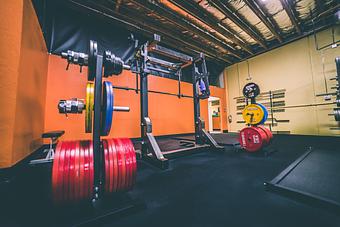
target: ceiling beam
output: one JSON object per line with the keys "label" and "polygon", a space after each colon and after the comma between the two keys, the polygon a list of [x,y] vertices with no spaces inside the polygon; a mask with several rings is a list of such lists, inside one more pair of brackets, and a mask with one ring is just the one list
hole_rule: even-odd
{"label": "ceiling beam", "polygon": [[300,36],[302,33],[301,29],[298,22],[298,18],[295,16],[294,12],[291,7],[288,1],[286,0],[280,0],[281,3],[283,7],[290,19],[295,29]]}
{"label": "ceiling beam", "polygon": [[212,28],[233,42],[238,45],[243,49],[250,54],[254,53],[249,45],[239,39],[231,32],[230,32],[232,29],[224,25],[220,24],[220,21],[209,12],[207,11],[203,11],[200,7],[196,2],[179,0],[170,0],[170,1],[190,14],[194,16],[201,21],[205,23]]}
{"label": "ceiling beam", "polygon": [[277,25],[273,18],[272,18],[264,8],[264,6],[259,3],[257,2],[259,1],[249,0],[244,0],[244,1],[249,8],[255,13],[266,26],[279,42],[282,43],[282,38],[279,33],[280,29]]}
{"label": "ceiling beam", "polygon": [[206,40],[213,43],[218,46],[227,51],[227,53],[239,59],[243,58],[242,57],[239,52],[238,52],[233,49],[225,42],[215,37],[211,34],[198,26],[189,21],[185,18],[167,7],[154,1],[142,0],[130,0],[128,1],[133,3],[139,7],[147,9],[156,14],[164,18],[172,23],[176,24],[186,30],[190,31]]}
{"label": "ceiling beam", "polygon": [[251,37],[261,46],[265,49],[267,49],[267,46],[265,41],[257,31],[257,29],[247,21],[248,20],[236,11],[231,9],[233,9],[233,7],[227,2],[229,1],[213,0],[208,0],[209,3],[216,8],[226,15],[226,18],[228,18],[245,32]]}
{"label": "ceiling beam", "polygon": [[191,37],[188,37],[189,42],[182,38],[183,34],[175,29],[171,29],[172,33],[169,33],[169,28],[165,28],[162,24],[145,16],[141,16],[138,12],[133,12],[130,8],[126,7],[121,7],[121,13],[118,15],[127,20],[131,20],[135,23],[148,29],[153,33],[158,34],[162,36],[162,42],[171,46],[176,49],[181,48],[187,51],[193,51],[197,53],[203,52],[212,58],[220,59],[219,60],[230,64],[233,63],[233,60],[222,54],[218,51],[209,46],[203,46],[201,42],[197,41]]}
{"label": "ceiling beam", "polygon": [[[176,29],[171,29],[172,33],[169,33],[169,28],[164,28],[164,25],[161,24],[147,16],[146,14],[135,11],[124,5],[121,5],[119,13],[113,11],[114,7],[114,4],[109,4],[104,5],[97,2],[92,2],[92,7],[99,7],[99,10],[108,14],[113,15],[124,21],[128,22],[128,24],[133,24],[146,31],[148,37],[153,37],[153,34],[156,33],[162,36],[162,42],[178,50],[182,49],[184,52],[189,53],[193,56],[196,56],[198,53],[203,52],[209,57],[218,61],[222,62],[226,62],[230,64],[236,60],[225,55],[219,51],[208,45],[202,45],[202,43],[190,37],[190,43],[182,39],[183,35],[181,32],[177,32]],[[109,1],[106,3],[113,3],[113,1]]]}

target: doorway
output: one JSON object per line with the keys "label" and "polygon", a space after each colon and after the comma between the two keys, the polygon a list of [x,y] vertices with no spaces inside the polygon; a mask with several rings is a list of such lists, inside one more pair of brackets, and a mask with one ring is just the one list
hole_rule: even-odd
{"label": "doorway", "polygon": [[212,133],[221,133],[222,131],[221,117],[221,113],[220,98],[216,97],[209,97],[208,101],[208,105],[209,123],[209,132]]}

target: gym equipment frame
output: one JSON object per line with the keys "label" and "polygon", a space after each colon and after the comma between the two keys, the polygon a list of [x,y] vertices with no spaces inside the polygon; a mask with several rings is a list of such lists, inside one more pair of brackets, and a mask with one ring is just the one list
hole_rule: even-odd
{"label": "gym equipment frame", "polygon": [[[141,153],[143,159],[148,161],[162,169],[167,169],[169,165],[168,158],[173,157],[176,155],[182,155],[204,150],[205,148],[222,149],[211,136],[204,130],[204,122],[200,116],[200,99],[204,99],[208,98],[210,94],[207,69],[204,55],[201,53],[198,58],[194,59],[189,56],[161,46],[158,44],[160,41],[160,36],[154,34],[154,40],[151,42],[145,42],[136,53],[133,65],[131,68],[135,73],[140,75],[140,83],[141,127],[142,148]],[[148,113],[148,74],[168,74],[177,75],[179,78],[179,92],[178,97],[181,98],[180,84],[181,70],[189,65],[193,66],[192,70],[193,90],[194,110],[195,142],[194,146],[170,151],[162,152],[152,132],[152,123]],[[151,56],[150,53],[179,61],[181,63],[174,63],[159,59]]]}
{"label": "gym equipment frame", "polygon": [[[85,218],[81,217],[81,221],[80,225],[96,222],[103,218],[137,210],[144,207],[144,202],[130,198],[130,196],[121,194],[111,195],[112,190],[108,192],[106,183],[104,179],[105,171],[102,164],[106,160],[104,155],[105,149],[103,144],[103,152],[101,152],[102,148],[101,138],[103,125],[101,120],[103,111],[101,103],[105,96],[102,92],[103,86],[108,86],[112,89],[111,83],[102,83],[102,78],[114,75],[119,75],[123,69],[129,69],[130,67],[123,64],[123,62],[120,58],[116,58],[111,52],[105,50],[104,55],[97,54],[97,42],[90,40],[90,50],[88,54],[71,51],[70,50],[62,54],[62,58],[67,59],[68,64],[67,69],[70,63],[81,66],[88,66],[88,71],[87,80],[94,81],[93,92],[93,123],[89,123],[89,128],[92,128],[93,156],[93,175],[88,174],[89,180],[86,185],[90,187],[88,204],[91,211]],[[66,114],[70,113],[79,114],[85,109],[84,101],[77,99],[61,100],[58,105],[59,112]],[[129,107],[121,107],[113,106],[113,102],[110,102],[111,106],[106,112],[111,111],[128,111]],[[127,189],[131,188],[133,178],[129,178],[129,184],[122,184]],[[136,166],[134,166],[132,171],[131,167],[128,173],[136,174]],[[104,125],[108,132],[112,122],[109,123]],[[113,203],[108,196],[104,197],[105,194],[109,195],[117,201]],[[88,162],[91,162],[89,156],[87,156]],[[91,151],[88,151],[87,155],[91,155]],[[80,220],[76,220],[77,226]],[[130,147],[133,146],[130,140]],[[106,198],[110,199],[105,203]],[[111,96],[106,94],[106,98]],[[133,152],[130,148],[129,153]],[[105,140],[106,143],[111,140]],[[104,135],[109,134],[104,132]]]}

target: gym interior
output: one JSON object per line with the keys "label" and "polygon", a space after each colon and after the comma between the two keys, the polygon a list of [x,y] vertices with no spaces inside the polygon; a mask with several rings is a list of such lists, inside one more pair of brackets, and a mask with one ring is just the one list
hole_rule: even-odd
{"label": "gym interior", "polygon": [[340,227],[340,9],[338,0],[186,0],[16,0],[2,2],[0,28],[0,77],[0,146],[0,221],[2,226],[238,226]]}

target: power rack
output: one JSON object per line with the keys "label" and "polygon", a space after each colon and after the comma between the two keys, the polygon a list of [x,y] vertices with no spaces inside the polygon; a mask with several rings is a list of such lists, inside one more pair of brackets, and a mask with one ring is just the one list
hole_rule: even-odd
{"label": "power rack", "polygon": [[[134,60],[131,66],[131,70],[138,75],[140,75],[140,84],[141,126],[141,139],[142,147],[141,154],[143,159],[148,161],[162,169],[165,169],[169,167],[168,158],[180,155],[189,154],[201,151],[208,148],[218,149],[222,149],[210,135],[206,132],[204,120],[200,117],[200,99],[207,99],[210,95],[209,83],[208,79],[209,75],[207,68],[204,54],[200,53],[198,57],[194,58],[185,54],[169,49],[160,45],[161,37],[154,34],[154,41],[144,43],[136,52]],[[181,81],[182,69],[192,65],[193,96],[194,110],[195,142],[193,146],[170,151],[161,151],[161,150],[152,132],[152,123],[148,113],[148,74],[159,75],[170,75],[178,77],[178,98],[184,97],[181,93]],[[173,60],[177,62],[170,62],[168,59]]]}

